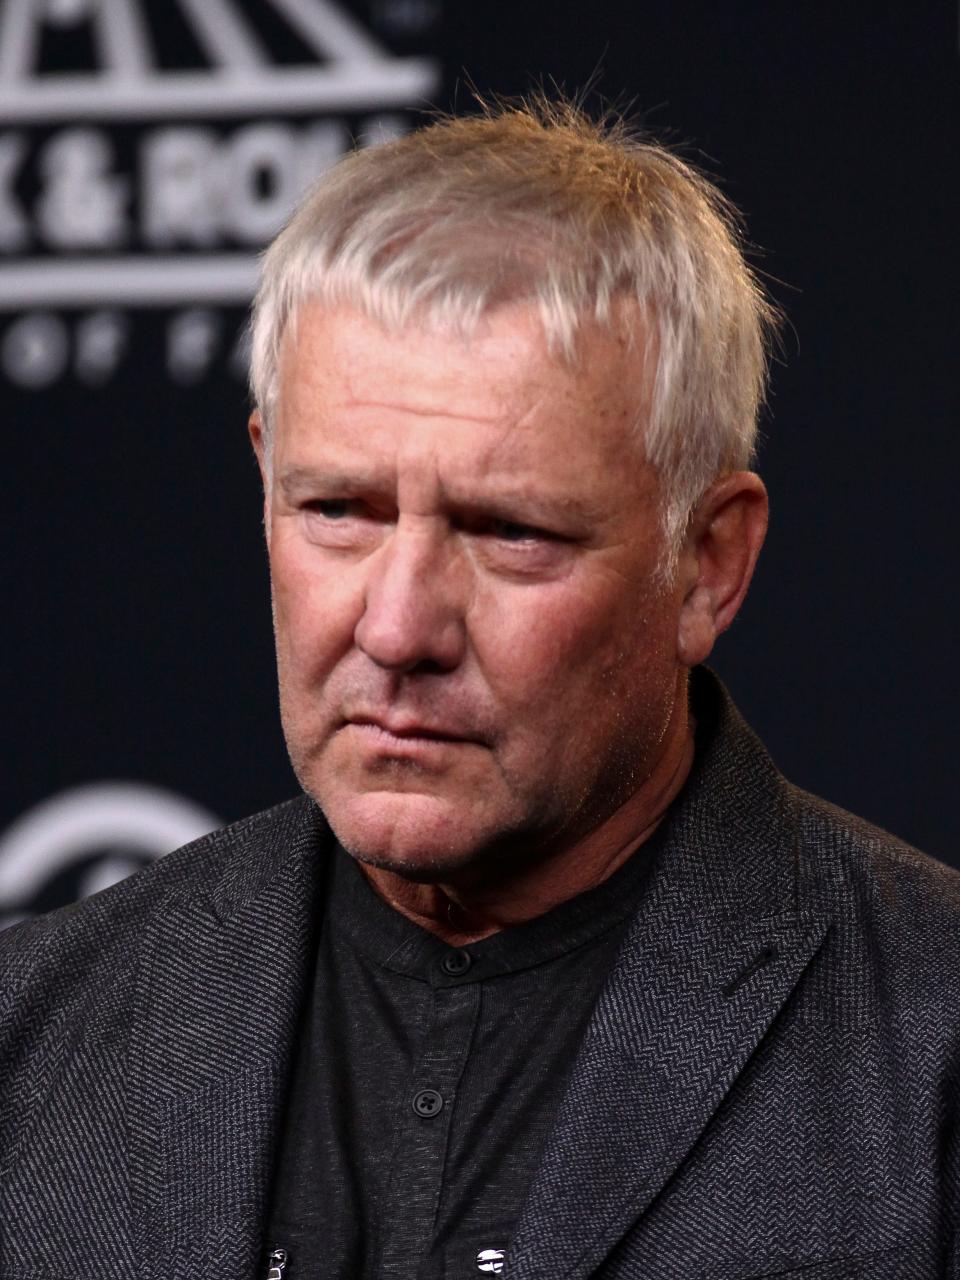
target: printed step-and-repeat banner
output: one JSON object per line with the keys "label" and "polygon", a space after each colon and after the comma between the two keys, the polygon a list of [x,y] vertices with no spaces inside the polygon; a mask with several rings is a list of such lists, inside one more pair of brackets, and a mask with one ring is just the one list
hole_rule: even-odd
{"label": "printed step-and-repeat banner", "polygon": [[847,7],[607,1],[591,5],[462,0],[0,0],[0,375],[4,401],[6,710],[8,756],[0,814],[0,925],[94,892],[198,834],[293,794],[275,709],[268,593],[256,473],[246,440],[247,313],[261,253],[308,185],[351,146],[374,146],[411,128],[432,107],[470,109],[471,88],[511,94],[551,81],[617,100],[713,174],[744,211],[772,292],[789,316],[760,463],[774,497],[774,527],[752,600],[715,664],[789,776],[957,864],[946,783],[954,720],[949,564],[956,451],[958,56],[955,11],[930,3],[896,16],[864,2]]}

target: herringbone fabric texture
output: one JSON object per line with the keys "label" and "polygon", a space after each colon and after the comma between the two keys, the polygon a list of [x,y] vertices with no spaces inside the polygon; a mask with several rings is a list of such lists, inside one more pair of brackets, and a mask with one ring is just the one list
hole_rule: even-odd
{"label": "herringbone fabric texture", "polygon": [[[504,1274],[514,1280],[627,1280],[867,1277],[960,1280],[960,876],[862,822],[786,785],[710,673],[696,672],[699,762],[672,817],[645,895],[598,1002],[519,1221]],[[0,1280],[118,1275],[163,1280],[182,1274],[238,1279],[265,1275],[262,1232],[278,1129],[331,837],[315,805],[302,798],[206,838],[91,900],[0,935]]]}

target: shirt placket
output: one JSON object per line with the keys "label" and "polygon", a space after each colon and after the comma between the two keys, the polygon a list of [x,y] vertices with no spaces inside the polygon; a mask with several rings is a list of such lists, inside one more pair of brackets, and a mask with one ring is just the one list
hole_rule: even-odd
{"label": "shirt placket", "polygon": [[432,1023],[414,1066],[401,1108],[387,1200],[388,1211],[381,1223],[381,1245],[377,1275],[385,1280],[407,1280],[416,1275],[420,1261],[428,1252],[443,1184],[449,1131],[458,1090],[480,1008],[481,983],[434,987]]}

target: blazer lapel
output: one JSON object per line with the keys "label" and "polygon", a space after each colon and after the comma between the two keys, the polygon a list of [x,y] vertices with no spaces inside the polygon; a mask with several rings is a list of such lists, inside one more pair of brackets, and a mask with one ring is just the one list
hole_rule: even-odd
{"label": "blazer lapel", "polygon": [[787,789],[763,750],[722,692],[719,722],[655,855],[646,893],[593,1012],[538,1169],[523,1206],[504,1271],[514,1280],[555,1277],[580,1280],[594,1272],[631,1226],[637,1223],[687,1156],[820,946],[830,921],[806,906]]}
{"label": "blazer lapel", "polygon": [[769,920],[742,932],[720,925],[693,923],[669,936],[638,937],[625,948],[597,1003],[537,1175],[524,1206],[506,1270],[512,1280],[560,1275],[573,1280],[590,1275],[634,1222],[640,1218],[687,1155],[815,953],[826,929],[822,921]]}
{"label": "blazer lapel", "polygon": [[292,807],[266,834],[268,848],[235,849],[210,898],[171,903],[159,918],[141,974],[137,996],[138,1021],[132,1030],[130,1106],[134,1219],[141,1231],[138,1247],[143,1275],[165,1280],[182,1275],[256,1276],[276,1140],[281,1121],[287,1075],[313,953],[314,926],[319,914],[321,830],[317,812],[305,803]]}

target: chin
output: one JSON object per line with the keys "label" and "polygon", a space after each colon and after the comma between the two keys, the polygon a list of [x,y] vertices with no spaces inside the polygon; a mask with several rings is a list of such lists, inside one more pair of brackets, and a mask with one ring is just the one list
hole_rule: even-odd
{"label": "chin", "polygon": [[316,797],[337,839],[351,856],[369,866],[390,871],[417,882],[430,882],[485,861],[493,833],[484,831],[476,815],[465,815],[462,809],[455,813],[449,802],[426,794],[376,792],[336,799]]}
{"label": "chin", "polygon": [[464,871],[474,867],[480,859],[467,854],[464,858],[442,857],[429,858],[421,852],[409,856],[375,853],[365,847],[358,848],[341,841],[342,846],[354,860],[368,867],[383,871],[387,871],[412,883],[423,884],[434,884],[451,881]]}

